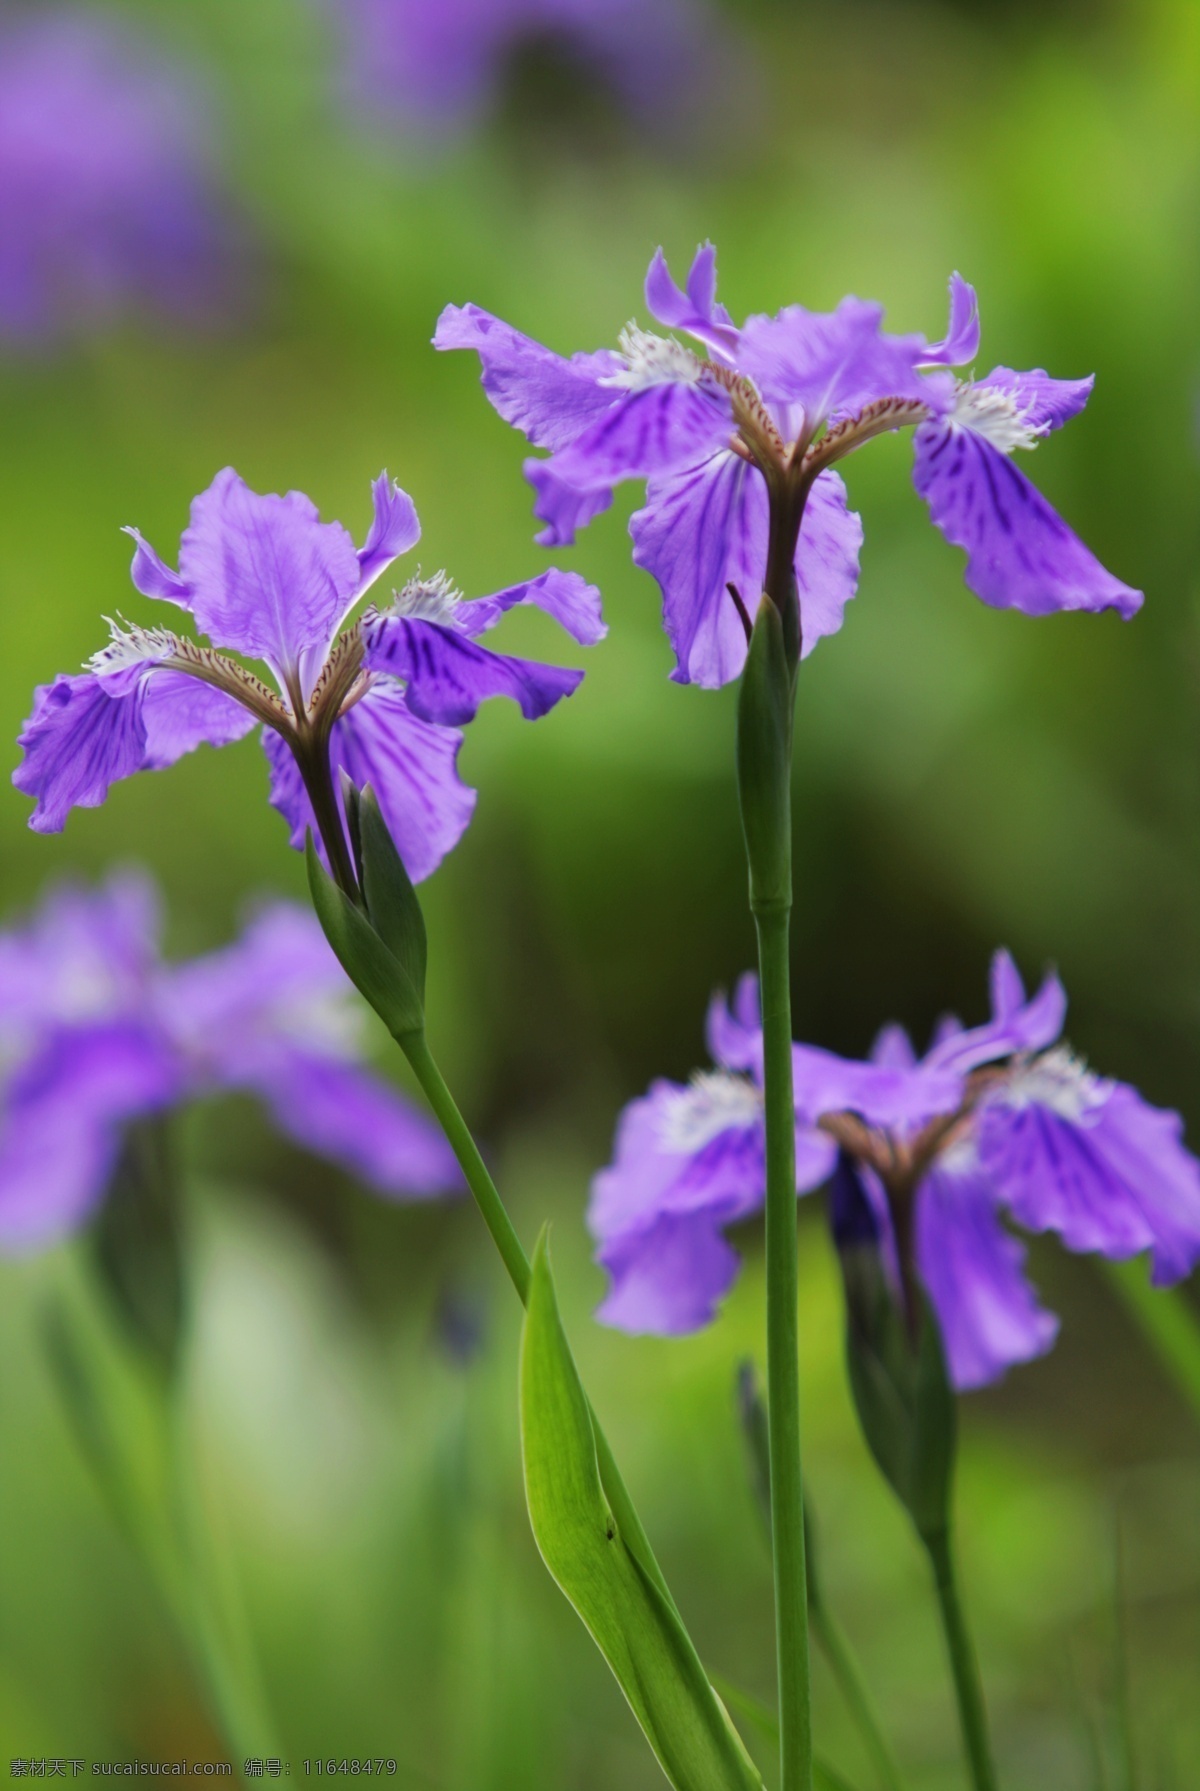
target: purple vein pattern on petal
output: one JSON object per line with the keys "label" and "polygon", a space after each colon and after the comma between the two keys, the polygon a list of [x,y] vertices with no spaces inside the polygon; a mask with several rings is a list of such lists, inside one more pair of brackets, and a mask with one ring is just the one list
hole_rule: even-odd
{"label": "purple vein pattern on petal", "polygon": [[603,620],[600,591],[576,573],[551,568],[536,577],[490,595],[471,600],[460,607],[456,619],[463,632],[473,638],[489,630],[515,605],[530,605],[540,609],[555,620],[581,645],[595,645],[606,636],[607,628]]}
{"label": "purple vein pattern on petal", "polygon": [[562,479],[557,473],[555,461],[530,458],[523,465],[524,476],[535,492],[534,517],[546,525],[535,537],[537,544],[547,547],[569,546],[574,542],[577,531],[612,506],[613,494],[611,486],[581,490]]}
{"label": "purple vein pattern on petal", "polygon": [[662,591],[664,626],[678,661],[671,678],[713,689],[740,676],[748,652],[744,629],[726,586],[732,581],[753,618],[765,573],[767,542],[767,491],[760,473],[739,456],[725,450],[684,471],[648,482],[646,506],[633,514],[630,523],[634,562],[652,575]]}
{"label": "purple vein pattern on petal", "polygon": [[256,718],[231,696],[184,673],[164,670],[146,676],[141,711],[145,735],[144,769],[163,769],[202,744],[224,746],[242,738],[257,725]]}
{"label": "purple vein pattern on petal", "polygon": [[808,496],[795,561],[801,613],[802,657],[807,657],[818,640],[841,629],[845,605],[854,596],[857,585],[863,530],[860,517],[848,508],[844,483],[835,471],[821,472]]}
{"label": "purple vein pattern on petal", "polygon": [[802,405],[809,429],[828,418],[857,412],[875,399],[894,397],[923,401],[928,391],[916,369],[925,347],[921,338],[887,336],[881,333],[883,310],[879,305],[848,296],[833,313],[813,313],[798,305],[787,307],[774,317],[759,315],[748,318],[742,333],[738,364],[769,401]]}
{"label": "purple vein pattern on petal", "polygon": [[135,1115],[160,1109],[178,1098],[181,1091],[177,1066],[170,1052],[148,1031],[132,1023],[61,1031],[51,1036],[44,1049],[26,1063],[6,1090],[6,1111],[0,1137],[0,1248],[19,1250],[40,1246],[80,1223],[103,1196],[116,1157],[122,1123]]}
{"label": "purple vein pattern on petal", "polygon": [[[343,768],[358,787],[373,786],[384,818],[412,880],[417,883],[432,873],[465,832],[475,805],[475,792],[460,782],[455,765],[463,737],[458,730],[429,724],[410,711],[402,689],[377,684],[335,724],[330,747],[335,778]],[[279,736],[266,730],[262,739],[271,769],[270,801],[289,822],[292,846],[303,850],[306,827],[316,826],[293,756]]]}
{"label": "purple vein pattern on petal", "polygon": [[611,350],[576,354],[567,360],[477,306],[470,304],[462,307],[448,306],[440,316],[433,341],[436,349],[475,349],[482,362],[481,384],[492,404],[504,420],[524,433],[533,445],[557,452],[575,440],[616,399],[616,392],[599,384],[601,378],[620,372],[623,362]]}
{"label": "purple vein pattern on petal", "polygon": [[934,524],[952,544],[967,551],[966,583],[983,601],[995,607],[1013,607],[1035,616],[1062,610],[1115,608],[1126,619],[1140,608],[1144,596],[1109,574],[1008,456],[966,427],[928,421],[918,429],[915,439],[914,485],[928,506]]}
{"label": "purple vein pattern on petal", "polygon": [[460,726],[473,719],[481,702],[492,696],[508,696],[518,703],[526,719],[538,719],[579,686],[583,672],[493,653],[453,629],[419,618],[385,615],[364,625],[367,666],[405,680],[405,701],[414,714],[431,723]]}
{"label": "purple vein pattern on petal", "polygon": [[302,493],[260,495],[250,490],[232,468],[225,468],[192,505],[190,522],[181,544],[180,571],[192,592],[192,608],[198,627],[217,644],[265,660],[281,672],[297,667],[305,650],[326,646],[359,585],[359,559],[350,535],[339,523],[321,523],[316,507]]}
{"label": "purple vein pattern on petal", "polygon": [[37,800],[29,824],[35,832],[61,832],[71,808],[101,806],[111,785],[143,768],[147,736],[141,714],[140,682],[126,678],[102,680],[93,674],[61,675],[50,685],[37,688],[33,712],[17,740],[26,755],[13,774],[14,787]]}
{"label": "purple vein pattern on petal", "polygon": [[921,1180],[916,1203],[916,1254],[920,1277],[936,1310],[954,1386],[961,1391],[985,1385],[999,1379],[1009,1367],[1049,1351],[1057,1334],[1058,1320],[1041,1306],[1024,1273],[1025,1248],[1003,1228],[996,1213],[994,1194],[987,1178],[974,1169],[959,1173],[936,1167]]}
{"label": "purple vein pattern on petal", "polygon": [[630,392],[570,445],[559,452],[550,464],[554,477],[576,491],[605,490],[627,478],[642,478],[669,473],[695,463],[726,443],[732,428],[732,411],[727,395],[717,387],[684,381],[667,381]]}
{"label": "purple vein pattern on petal", "polygon": [[254,718],[231,697],[187,675],[137,666],[103,678],[91,673],[64,675],[36,691],[34,710],[18,740],[26,756],[13,774],[14,786],[37,801],[29,825],[39,832],[60,832],[72,807],[99,807],[112,784],[141,770],[165,768],[201,744],[224,745],[241,738],[255,726]]}
{"label": "purple vein pattern on petal", "polygon": [[1005,393],[1013,399],[1021,422],[1040,435],[1060,427],[1084,409],[1094,387],[1094,375],[1076,380],[1057,379],[1038,369],[1022,372],[999,366],[981,380],[973,384],[974,392],[994,390]]}
{"label": "purple vein pattern on petal", "polygon": [[1070,1249],[1124,1258],[1150,1249],[1157,1284],[1180,1280],[1200,1258],[1200,1165],[1183,1144],[1179,1115],[1152,1107],[1133,1088],[1121,1083],[1102,1083],[1068,1063],[1055,1064],[1053,1057],[1047,1064],[1033,1063],[1025,1080],[1016,1080],[1005,1098],[986,1104],[980,1115],[978,1133],[980,1159],[1016,1220],[1031,1231],[1054,1230]]}

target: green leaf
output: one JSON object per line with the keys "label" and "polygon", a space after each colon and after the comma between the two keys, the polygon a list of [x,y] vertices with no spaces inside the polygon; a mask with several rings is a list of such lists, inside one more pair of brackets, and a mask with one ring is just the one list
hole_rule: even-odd
{"label": "green leaf", "polygon": [[419,899],[381,813],[374,791],[368,785],[361,793],[359,804],[362,879],[369,918],[376,932],[405,971],[423,1007],[424,1000],[427,952],[426,930]]}
{"label": "green leaf", "polygon": [[1161,1364],[1200,1418],[1200,1323],[1183,1287],[1154,1287],[1149,1280],[1146,1258],[1112,1261],[1093,1259],[1125,1302],[1130,1313],[1159,1358]]}
{"label": "green leaf", "polygon": [[375,930],[366,914],[351,901],[322,867],[310,831],[306,843],[308,877],[314,908],[330,945],[352,981],[398,1041],[424,1030],[423,1002],[408,973]]}
{"label": "green leaf", "polygon": [[789,906],[791,901],[791,824],[790,779],[794,682],[787,660],[782,621],[773,601],[764,596],[755,622],[739,694],[737,728],[737,763],[739,799],[749,867],[751,902],[756,912],[761,905]]}
{"label": "green leaf", "polygon": [[670,1783],[679,1791],[762,1791],[762,1781],[704,1671],[694,1647],[673,1608],[627,1547],[602,1489],[588,1404],[560,1321],[543,1230],[534,1258],[530,1294],[522,1335],[520,1381],[522,1446],[527,1500],[534,1535],[546,1565],[604,1654]]}
{"label": "green leaf", "polygon": [[362,850],[360,816],[360,791],[343,767],[340,772],[340,789],[356,876],[361,884],[362,878]]}

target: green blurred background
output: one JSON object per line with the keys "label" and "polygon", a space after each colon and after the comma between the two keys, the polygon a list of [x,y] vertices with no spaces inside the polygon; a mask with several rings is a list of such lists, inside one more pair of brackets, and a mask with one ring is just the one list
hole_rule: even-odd
{"label": "green blurred background", "polygon": [[[1022,0],[731,5],[724,18],[747,61],[695,141],[648,142],[540,59],[514,78],[485,126],[433,156],[357,121],[338,99],[327,20],[296,0],[152,0],[120,10],[205,73],[219,102],[224,176],[255,250],[240,319],[199,337],[129,323],[64,349],[0,362],[0,706],[12,739],[39,683],[100,645],[102,612],[141,615],[119,526],[134,522],[171,559],[192,495],[229,461],[259,490],[297,488],[361,533],[371,477],[385,464],[414,496],[425,528],[420,556],[476,595],[538,569],[520,441],[482,399],[473,357],[436,357],[428,342],[442,304],[473,299],[562,351],[608,343],[639,306],[645,263],[660,241],[678,268],[711,235],[732,312],[878,295],[893,327],[939,333],[951,268],[978,283],[985,327],[981,361],[1099,375],[1086,415],[1037,453],[1036,478],[1109,567],[1148,594],[1142,616],[1029,620],[979,606],[910,487],[906,443],[881,441],[848,470],[867,533],[860,590],[841,632],[807,662],[798,711],[795,1001],[799,1035],[857,1054],[890,1016],[924,1033],[943,1008],[981,1017],[989,951],[1006,942],[1031,978],[1056,961],[1071,994],[1071,1042],[1200,1129],[1200,601],[1197,476],[1200,447],[1200,12],[1192,0]],[[515,1410],[516,1307],[472,1210],[389,1208],[274,1138],[254,1109],[227,1102],[187,1116],[196,1284],[188,1402],[212,1506],[228,1530],[293,1775],[307,1756],[391,1754],[415,1791],[639,1791],[662,1782],[605,1668],[538,1561],[520,1499]],[[578,695],[535,729],[497,703],[471,728],[461,768],[481,794],[472,830],[424,891],[431,938],[431,1039],[529,1240],[550,1214],[570,1334],[704,1659],[763,1698],[772,1684],[769,1567],[742,1461],[732,1398],[736,1362],[762,1354],[761,1238],[746,1229],[747,1271],[717,1326],[685,1343],[631,1340],[590,1323],[600,1286],[582,1223],[589,1176],[607,1158],[617,1109],[655,1074],[683,1076],[701,1060],[704,1003],[752,960],[732,770],[733,697],[673,686],[652,583],[629,563],[626,493],[561,561],[601,583],[611,628]],[[1065,1327],[1052,1357],[965,1401],[960,1531],[1008,1791],[1130,1791],[1112,1743],[1126,1684],[1141,1791],[1200,1784],[1200,1434],[1095,1265],[1038,1243],[1032,1266]],[[180,1645],[79,1460],[41,1358],[39,1314],[63,1252],[0,1266],[0,1738],[5,1756],[219,1753]],[[920,1558],[857,1438],[843,1383],[836,1279],[815,1201],[801,1236],[807,1455],[827,1579],[918,1791],[962,1783],[948,1689]],[[51,878],[140,859],[163,881],[173,951],[219,944],[254,893],[305,894],[253,740],[126,784],[52,840],[31,835],[15,792],[1,807],[0,899],[13,915]],[[817,1668],[819,1745],[866,1791],[871,1779],[833,1688]],[[551,656],[561,644],[541,617],[516,616],[505,646]],[[447,1346],[446,1303],[477,1320],[484,1342],[465,1364]]]}

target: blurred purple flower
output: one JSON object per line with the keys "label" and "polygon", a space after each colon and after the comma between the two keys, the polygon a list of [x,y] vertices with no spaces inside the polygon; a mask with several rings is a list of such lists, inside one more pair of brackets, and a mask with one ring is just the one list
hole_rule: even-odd
{"label": "blurred purple flower", "polygon": [[672,678],[714,688],[740,676],[747,650],[747,612],[753,615],[766,576],[772,491],[803,507],[795,564],[804,653],[839,627],[856,586],[862,530],[833,465],[876,435],[907,425],[916,428],[914,481],[941,533],[967,551],[966,583],[987,603],[1031,613],[1112,607],[1128,618],[1143,597],[1108,573],[1011,461],[1014,449],[1027,449],[1082,408],[1093,384],[997,368],[983,380],[956,381],[947,369],[973,360],[980,337],[974,290],[954,275],[949,330],[943,342],[882,332],[883,307],[848,296],[833,313],[814,313],[795,305],[736,327],[716,296],[715,250],[708,244],[696,255],[684,291],[674,284],[660,249],[644,285],[647,308],[659,323],[690,335],[706,352],[631,325],[622,333],[619,350],[560,357],[474,305],[447,307],[437,325],[435,347],[473,349],[481,356],[483,388],[498,412],[550,456],[525,463],[545,544],[561,545],[610,504],[616,483],[645,478],[647,502],[630,520],[634,562],[651,572],[662,590],[664,625],[678,660]]}
{"label": "blurred purple flower", "polygon": [[205,317],[226,294],[229,233],[216,196],[210,163],[210,131],[196,93],[182,72],[154,58],[121,24],[98,13],[53,9],[35,14],[16,13],[0,25],[0,337],[35,341],[104,320],[124,307],[144,305],[190,319]]}
{"label": "blurred purple flower", "polygon": [[[374,517],[362,549],[339,523],[322,523],[313,504],[300,493],[260,496],[227,467],[193,503],[176,573],[134,530],[133,583],[142,594],[187,609],[216,646],[203,647],[166,629],[111,622],[112,639],[83,672],[38,688],[33,714],[20,738],[26,757],[13,776],[16,787],[37,799],[30,825],[37,831],[60,831],[71,808],[99,806],[112,783],[140,770],[165,768],[202,743],[227,745],[260,724],[271,774],[271,801],[289,822],[296,847],[316,823],[324,846],[346,850],[335,774],[343,770],[357,787],[371,785],[412,879],[427,877],[464,833],[476,798],[456,775],[460,731],[487,696],[508,695],[535,719],[576,688],[583,673],[496,654],[477,642],[516,603],[540,606],[580,642],[590,644],[604,635],[598,592],[576,575],[552,570],[493,595],[465,603],[443,574],[413,577],[383,610],[369,609],[347,626],[351,610],[397,557],[414,547],[421,531],[411,499],[383,473],[373,486]],[[264,662],[273,683],[266,683],[218,647]]]}
{"label": "blurred purple flower", "polygon": [[[642,127],[655,136],[670,134],[688,117],[707,109],[709,131],[724,90],[730,89],[729,46],[720,39],[714,14],[701,0],[337,0],[334,9],[344,32],[350,89],[355,102],[425,138],[458,135],[476,123],[494,101],[512,57],[523,48],[540,46],[569,58],[613,96]],[[716,52],[720,40],[725,67]]]}
{"label": "blurred purple flower", "polygon": [[49,1242],[83,1222],[105,1195],[127,1123],[210,1094],[231,1090],[256,1095],[284,1135],[337,1163],[389,1197],[418,1199],[458,1190],[461,1177],[440,1132],[391,1086],[361,1067],[360,1008],[314,917],[284,902],[262,908],[234,944],[188,962],[167,965],[158,954],[158,899],[147,877],[124,873],[92,891],[67,886],[53,891],[25,926],[0,934],[0,1250],[24,1250]]}
{"label": "blurred purple flower", "polygon": [[[1023,1274],[1024,1249],[1000,1222],[1003,1211],[1028,1231],[1055,1231],[1069,1249],[1122,1258],[1149,1251],[1156,1284],[1178,1281],[1200,1260],[1200,1162],[1183,1146],[1180,1117],[1151,1106],[1129,1085],[1099,1078],[1059,1043],[1067,1000],[1053,975],[1029,1001],[1011,957],[999,951],[991,965],[992,1020],[971,1030],[947,1019],[920,1060],[901,1027],[885,1028],[866,1062],[854,1062],[802,1044],[794,1047],[799,1194],[829,1178],[840,1150],[844,1168],[833,1199],[835,1232],[875,1230],[901,1287],[908,1276],[919,1278],[937,1311],[956,1387],[977,1387],[1050,1348],[1058,1328]],[[627,1107],[619,1124],[614,1162],[595,1179],[589,1221],[612,1285],[599,1316],[622,1329],[675,1334],[706,1324],[737,1273],[738,1259],[722,1235],[723,1227],[760,1209],[763,1201],[762,1047],[755,980],[741,983],[731,1011],[719,998],[710,1008],[707,1039],[717,1068],[683,1086],[661,1081]]]}

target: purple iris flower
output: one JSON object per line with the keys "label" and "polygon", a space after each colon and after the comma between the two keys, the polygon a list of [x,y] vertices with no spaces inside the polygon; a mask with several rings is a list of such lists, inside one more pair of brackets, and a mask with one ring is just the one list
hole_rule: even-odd
{"label": "purple iris flower", "polygon": [[1143,597],[1107,572],[1013,463],[1013,451],[1030,448],[1083,407],[1093,383],[996,368],[983,380],[956,380],[949,370],[973,361],[980,339],[975,293],[957,274],[951,279],[950,327],[942,342],[884,333],[882,306],[850,297],[824,315],[794,305],[736,326],[716,297],[715,250],[708,244],[697,253],[683,290],[674,283],[660,249],[649,267],[646,306],[658,323],[692,338],[694,346],[629,325],[615,351],[559,356],[474,305],[447,307],[438,323],[435,346],[478,351],[485,391],[498,412],[550,456],[525,462],[544,544],[562,545],[611,502],[614,487],[625,478],[646,480],[646,504],[630,519],[634,561],[652,574],[662,590],[664,625],[678,660],[672,678],[715,688],[741,675],[750,622],[767,579],[773,527],[780,531],[775,551],[793,555],[804,654],[839,626],[856,586],[862,530],[834,465],[874,436],[906,425],[915,428],[915,483],[941,533],[967,552],[966,583],[985,602],[1030,613],[1113,607],[1128,618]]}
{"label": "purple iris flower", "polygon": [[[1054,1231],[1070,1250],[1123,1258],[1149,1251],[1156,1284],[1178,1281],[1200,1260],[1200,1162],[1184,1147],[1179,1116],[1150,1106],[1131,1086],[1094,1075],[1060,1041],[1067,999],[1055,975],[1029,1000],[1011,957],[1001,950],[992,961],[990,1022],[968,1030],[946,1019],[921,1059],[900,1027],[886,1027],[863,1063],[805,1045],[794,1045],[798,1194],[815,1188],[832,1174],[839,1151],[857,1200],[835,1199],[835,1223],[860,1228],[868,1215],[903,1298],[906,1282],[920,1281],[938,1314],[954,1383],[962,1389],[983,1385],[1050,1348],[1058,1328],[1023,1274],[1024,1248],[1001,1222],[1002,1212],[1030,1232]],[[724,1227],[761,1209],[764,1195],[761,1031],[755,979],[747,977],[729,1007],[718,997],[709,1010],[707,1036],[716,1069],[700,1073],[686,1086],[661,1081],[627,1107],[619,1123],[614,1160],[595,1180],[588,1220],[611,1284],[599,1316],[632,1332],[682,1333],[707,1323],[735,1277],[739,1260],[723,1235]]]}
{"label": "purple iris flower", "polygon": [[281,1132],[394,1198],[420,1199],[458,1190],[461,1180],[452,1154],[436,1127],[361,1063],[360,1008],[314,917],[287,903],[261,909],[234,944],[187,962],[168,965],[159,956],[158,898],[148,878],[126,872],[94,890],[63,886],[49,894],[27,925],[0,935],[0,1249],[17,1251],[48,1243],[82,1223],[104,1197],[129,1123],[224,1090],[248,1093],[262,1101]]}
{"label": "purple iris flower", "polygon": [[35,340],[102,319],[128,305],[142,303],[186,317],[206,314],[221,294],[229,233],[217,202],[210,164],[210,131],[195,92],[177,70],[155,59],[124,28],[98,14],[53,9],[11,19],[0,28],[0,335]]}
{"label": "purple iris flower", "polygon": [[502,84],[509,59],[526,44],[563,51],[592,75],[637,119],[657,133],[683,103],[694,105],[697,95],[716,97],[715,25],[707,7],[690,0],[338,0],[338,18],[345,28],[351,89],[357,101],[429,137],[464,132],[484,114]]}
{"label": "purple iris flower", "polygon": [[[114,782],[140,770],[164,768],[201,744],[227,745],[262,723],[274,805],[290,824],[293,845],[303,847],[306,829],[313,826],[329,858],[352,885],[336,773],[373,790],[412,879],[427,877],[466,830],[476,795],[457,778],[460,729],[487,696],[509,695],[529,719],[541,716],[578,686],[583,673],[492,653],[478,642],[516,603],[542,607],[582,643],[604,635],[598,592],[575,574],[551,570],[490,596],[465,603],[443,573],[410,579],[386,608],[349,615],[395,558],[413,548],[421,532],[412,500],[384,474],[373,484],[374,519],[361,549],[339,523],[324,523],[303,494],[258,496],[229,468],[193,502],[176,572],[134,531],[133,583],[142,594],[186,609],[214,645],[202,646],[165,628],[111,622],[111,640],[82,674],[62,675],[40,690],[20,742],[26,754],[13,782],[37,801],[30,824],[37,831],[60,831],[71,808],[98,806]],[[222,649],[265,663],[269,683]]]}

